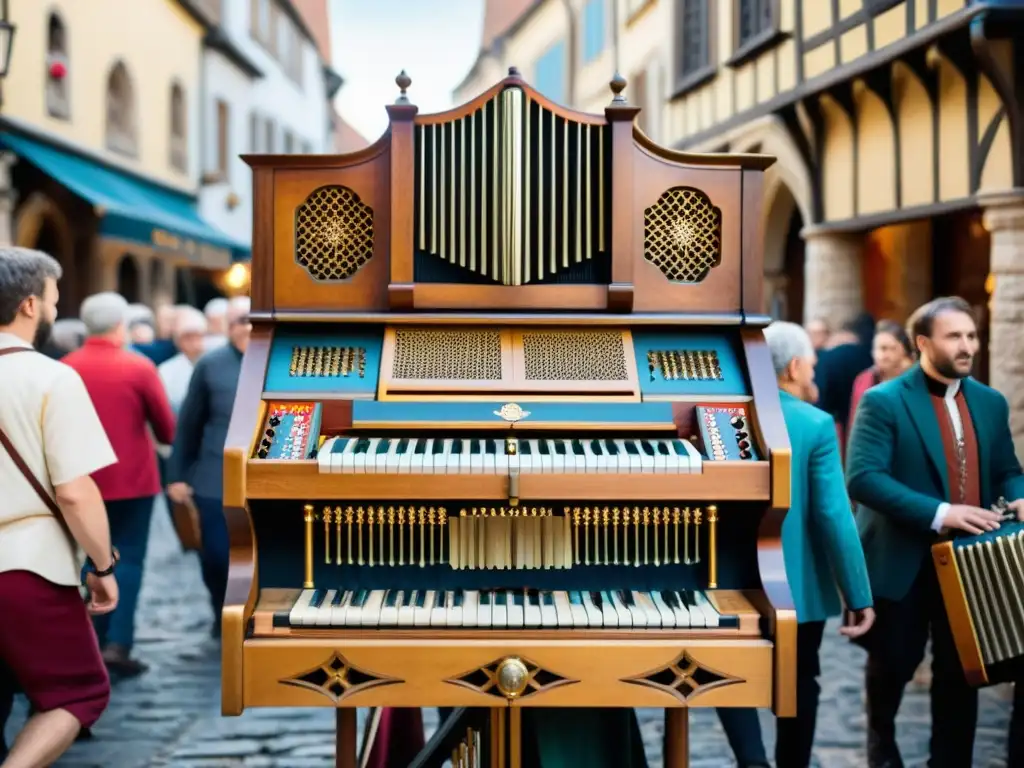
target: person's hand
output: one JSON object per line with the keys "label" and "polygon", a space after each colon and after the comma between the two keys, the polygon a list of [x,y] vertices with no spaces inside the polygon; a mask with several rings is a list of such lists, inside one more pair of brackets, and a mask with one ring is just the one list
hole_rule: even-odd
{"label": "person's hand", "polygon": [[948,510],[943,522],[943,527],[947,529],[958,529],[973,534],[980,534],[987,531],[995,530],[999,528],[1000,515],[994,511],[967,505],[952,505]]}
{"label": "person's hand", "polygon": [[873,608],[869,607],[856,611],[849,611],[847,615],[847,620],[852,622],[845,625],[840,628],[840,633],[849,638],[857,638],[866,634],[872,626],[875,620],[875,613]]}
{"label": "person's hand", "polygon": [[192,489],[186,482],[176,482],[167,486],[167,491],[168,495],[174,503],[185,504],[192,498],[193,493]]}
{"label": "person's hand", "polygon": [[93,573],[86,573],[86,585],[90,592],[90,600],[87,607],[89,612],[94,615],[100,615],[112,612],[117,606],[119,598],[118,585],[113,574],[100,577]]}
{"label": "person's hand", "polygon": [[1016,515],[1018,521],[1024,521],[1024,498],[1009,502],[1007,506],[1009,510],[1013,511]]}

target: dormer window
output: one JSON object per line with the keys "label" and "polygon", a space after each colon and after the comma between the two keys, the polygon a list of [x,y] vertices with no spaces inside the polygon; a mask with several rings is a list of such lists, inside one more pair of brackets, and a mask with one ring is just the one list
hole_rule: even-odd
{"label": "dormer window", "polygon": [[47,37],[46,82],[45,90],[47,113],[52,117],[66,119],[70,116],[69,91],[67,80],[68,72],[68,54],[66,29],[60,17],[55,13],[51,13],[49,17]]}

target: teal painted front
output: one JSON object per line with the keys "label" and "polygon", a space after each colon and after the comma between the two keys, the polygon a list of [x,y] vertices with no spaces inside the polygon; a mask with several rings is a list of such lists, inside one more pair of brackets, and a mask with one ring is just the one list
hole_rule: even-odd
{"label": "teal painted front", "polygon": [[[1024,532],[1024,522],[1002,522],[998,530],[971,536],[965,535],[957,536],[953,541],[953,546],[955,550],[964,547],[990,543],[994,544],[1000,539],[1005,537],[1019,535]],[[1007,544],[1011,543],[1008,539]]]}
{"label": "teal painted front", "polygon": [[[497,428],[511,426],[497,413],[509,400],[488,402],[456,402],[357,401],[353,403],[353,426],[357,428],[362,424],[385,424],[390,422],[424,427],[446,423],[477,423],[492,424]],[[640,429],[653,429],[671,427],[673,415],[671,402],[637,403],[524,402],[520,405],[527,414],[521,421],[533,425],[546,423],[557,424],[635,424]]]}
{"label": "teal painted front", "polygon": [[[697,332],[687,329],[643,329],[633,329],[632,335],[641,391],[644,397],[655,395],[737,396],[750,395],[749,385],[739,357],[739,339],[732,331]],[[720,368],[721,378],[703,380],[678,378],[674,380],[666,377],[658,364],[652,371],[648,355],[655,352],[655,362],[659,352],[692,352],[713,353],[717,358]]]}
{"label": "teal painted front", "polygon": [[[357,394],[376,393],[383,341],[383,328],[379,326],[359,326],[328,326],[320,334],[306,329],[300,331],[280,327],[274,337],[269,358],[265,389],[269,393],[306,393]],[[364,366],[361,377],[357,368],[346,375],[314,375],[308,376],[290,375],[293,350],[297,348],[347,348],[364,351]]]}

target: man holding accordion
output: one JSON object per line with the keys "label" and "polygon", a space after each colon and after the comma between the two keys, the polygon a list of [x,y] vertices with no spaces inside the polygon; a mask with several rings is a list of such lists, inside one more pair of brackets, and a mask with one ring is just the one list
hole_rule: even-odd
{"label": "man holding accordion", "polygon": [[[861,642],[869,653],[866,671],[868,758],[870,768],[902,768],[895,736],[895,720],[904,690],[922,659],[929,636],[932,641],[932,659],[930,768],[967,768],[971,767],[978,703],[977,691],[966,678],[931,554],[932,545],[952,537],[969,537],[997,530],[1002,517],[991,508],[1003,496],[1016,516],[1024,518],[1024,475],[1015,455],[1008,422],[1008,405],[1003,395],[969,377],[979,345],[976,323],[969,305],[959,297],[938,298],[918,309],[908,322],[908,333],[919,352],[920,362],[903,375],[869,390],[861,401],[848,444],[847,477],[850,496],[858,505],[857,520],[876,604],[877,622]],[[1016,686],[1009,750],[1009,766],[1024,766],[1024,684]],[[994,591],[998,586],[988,582],[980,586]]]}

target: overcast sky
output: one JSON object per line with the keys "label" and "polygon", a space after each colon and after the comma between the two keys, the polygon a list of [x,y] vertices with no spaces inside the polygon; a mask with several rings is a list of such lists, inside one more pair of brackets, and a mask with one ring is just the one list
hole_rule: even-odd
{"label": "overcast sky", "polygon": [[465,76],[475,60],[481,38],[483,0],[331,0],[332,46],[335,67],[346,80],[337,97],[337,107],[342,116],[372,143],[387,127],[386,104],[393,103],[399,93],[393,79],[404,68],[413,81],[408,96],[424,112],[440,111],[450,107],[452,90]]}

